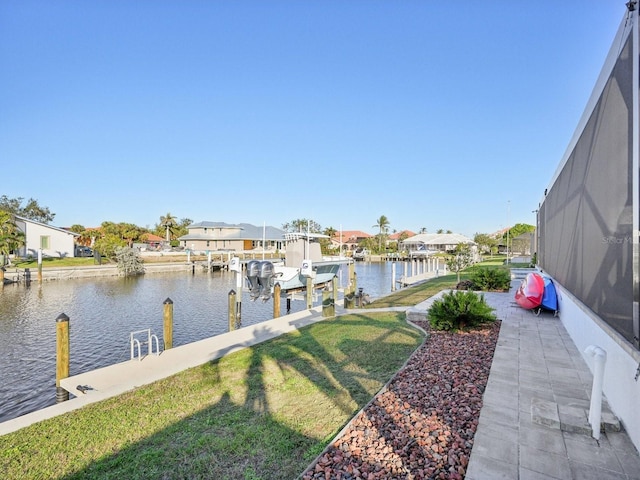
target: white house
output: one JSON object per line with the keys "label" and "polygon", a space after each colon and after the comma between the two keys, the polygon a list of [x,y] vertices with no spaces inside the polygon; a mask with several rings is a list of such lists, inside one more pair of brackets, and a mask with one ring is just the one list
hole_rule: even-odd
{"label": "white house", "polygon": [[31,220],[20,216],[16,216],[15,221],[17,228],[25,234],[25,245],[16,251],[17,256],[26,257],[30,255],[36,257],[39,249],[42,249],[43,256],[54,257],[73,257],[75,250],[75,239],[79,234],[67,230]]}
{"label": "white house", "polygon": [[475,245],[474,241],[463,235],[452,233],[425,233],[415,235],[400,242],[400,248],[406,250],[410,253],[423,251],[432,252],[445,252],[453,249],[459,244],[464,244]]}

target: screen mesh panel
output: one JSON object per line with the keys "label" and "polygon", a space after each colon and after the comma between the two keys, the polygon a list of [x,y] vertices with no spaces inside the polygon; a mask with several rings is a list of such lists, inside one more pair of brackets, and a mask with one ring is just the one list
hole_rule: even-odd
{"label": "screen mesh panel", "polygon": [[633,274],[632,215],[632,88],[631,35],[629,35],[610,76],[574,148],[546,196],[539,210],[539,243],[538,262],[543,269],[635,346],[632,311],[634,296]]}

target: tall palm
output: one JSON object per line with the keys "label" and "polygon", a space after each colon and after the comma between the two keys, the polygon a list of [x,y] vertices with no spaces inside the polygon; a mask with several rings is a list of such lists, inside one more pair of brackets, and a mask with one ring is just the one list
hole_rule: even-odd
{"label": "tall palm", "polygon": [[372,227],[377,228],[379,228],[379,251],[381,251],[381,246],[383,234],[386,234],[388,230],[390,223],[388,219],[385,215],[381,215],[374,226]]}
{"label": "tall palm", "polygon": [[171,239],[171,230],[178,225],[177,221],[177,217],[173,216],[170,212],[165,215],[160,217],[160,226],[166,228],[166,240],[168,243]]}

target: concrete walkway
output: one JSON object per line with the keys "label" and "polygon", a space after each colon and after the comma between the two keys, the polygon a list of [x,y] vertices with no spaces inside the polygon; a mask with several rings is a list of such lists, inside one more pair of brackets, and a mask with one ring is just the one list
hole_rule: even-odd
{"label": "concrete walkway", "polygon": [[[594,439],[587,419],[592,385],[592,374],[558,317],[544,312],[538,316],[516,305],[513,294],[486,293],[484,298],[495,308],[502,324],[488,383],[483,399],[483,406],[466,476],[466,480],[529,479],[593,480],[614,479],[640,479],[640,456],[627,435],[604,401],[602,419],[606,432],[601,433],[599,441]],[[512,293],[521,285],[518,280],[512,284]]]}

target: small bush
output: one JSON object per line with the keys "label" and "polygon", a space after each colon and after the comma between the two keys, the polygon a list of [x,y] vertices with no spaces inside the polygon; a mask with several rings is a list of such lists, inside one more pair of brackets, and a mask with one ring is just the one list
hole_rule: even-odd
{"label": "small bush", "polygon": [[508,291],[511,283],[511,274],[509,269],[503,268],[478,268],[471,275],[471,280],[476,289],[484,291]]}
{"label": "small bush", "polygon": [[456,290],[474,290],[475,288],[474,283],[470,280],[461,280],[456,286]]}
{"label": "small bush", "polygon": [[137,250],[127,247],[118,247],[115,251],[118,270],[125,276],[130,276],[144,274],[145,271],[143,263]]}
{"label": "small bush", "polygon": [[491,322],[496,320],[492,307],[487,304],[483,294],[479,295],[471,291],[455,291],[444,294],[442,298],[435,300],[428,312],[428,316],[431,327],[435,330],[457,331],[475,327],[485,323]]}

